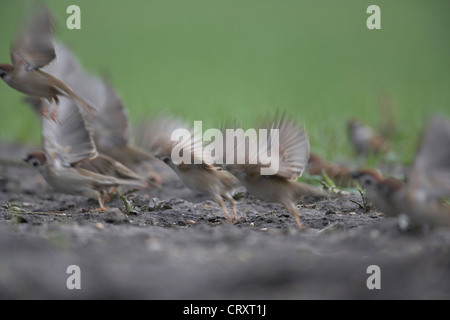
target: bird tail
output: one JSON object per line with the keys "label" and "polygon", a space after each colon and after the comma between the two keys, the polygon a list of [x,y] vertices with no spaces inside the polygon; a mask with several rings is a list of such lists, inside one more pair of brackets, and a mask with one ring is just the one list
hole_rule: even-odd
{"label": "bird tail", "polygon": [[67,85],[64,82],[60,81],[60,83],[56,86],[61,95],[62,95],[74,100],[79,106],[81,106],[86,113],[89,117],[93,116],[97,114],[97,109],[83,99],[79,96]]}

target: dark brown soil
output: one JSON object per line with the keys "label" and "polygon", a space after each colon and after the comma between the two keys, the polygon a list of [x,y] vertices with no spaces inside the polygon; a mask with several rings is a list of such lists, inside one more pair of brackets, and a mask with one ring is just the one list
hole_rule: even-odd
{"label": "dark brown soil", "polygon": [[[122,200],[116,199],[108,204],[110,210],[101,213],[89,211],[98,204],[86,198],[55,193],[33,168],[20,161],[31,148],[0,144],[0,298],[45,298],[196,299],[314,299],[318,298],[369,299],[375,298],[402,299],[450,298],[450,231],[445,229],[400,231],[396,219],[388,219],[376,211],[364,212],[358,204],[360,196],[352,195],[333,200],[306,198],[299,205],[303,214],[302,222],[309,227],[302,231],[296,231],[294,221],[280,205],[263,202],[245,194],[238,202],[239,221],[234,225],[228,225],[217,203],[187,189],[164,165],[158,166],[166,181],[163,190],[142,191],[128,196],[137,212],[127,215]],[[66,284],[68,276],[66,272],[68,265],[78,265],[81,270],[81,290],[68,290]],[[381,290],[368,290],[366,283],[369,276],[366,271],[369,265],[378,265],[381,270]]]}

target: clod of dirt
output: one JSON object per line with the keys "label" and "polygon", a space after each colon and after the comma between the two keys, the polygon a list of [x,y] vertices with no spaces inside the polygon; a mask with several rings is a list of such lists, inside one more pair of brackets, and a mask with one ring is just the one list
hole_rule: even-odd
{"label": "clod of dirt", "polygon": [[118,223],[129,222],[127,216],[123,213],[122,213],[120,209],[116,208],[111,208],[104,212],[103,215],[103,219],[108,223]]}

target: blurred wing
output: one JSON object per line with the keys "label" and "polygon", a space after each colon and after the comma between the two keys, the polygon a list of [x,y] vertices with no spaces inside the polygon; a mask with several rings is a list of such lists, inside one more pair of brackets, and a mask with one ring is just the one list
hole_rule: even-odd
{"label": "blurred wing", "polygon": [[192,131],[188,124],[184,121],[171,115],[161,114],[152,117],[150,121],[144,122],[136,129],[135,135],[138,145],[147,150],[149,150],[153,153],[160,156],[170,156],[173,146],[176,142],[172,142],[171,139],[172,133],[177,129],[184,129],[192,133]]}
{"label": "blurred wing", "polygon": [[[161,114],[156,116],[152,117],[151,121],[141,124],[137,130],[135,135],[140,146],[145,149],[150,151],[156,156],[162,157],[165,156],[171,156],[174,147],[181,151],[186,152],[191,156],[191,163],[203,164],[208,165],[213,165],[214,161],[211,157],[203,157],[203,152],[204,148],[203,144],[202,135],[195,135],[193,129],[184,121],[171,115]],[[175,131],[181,129],[186,136],[181,137],[182,132],[178,132],[180,135],[172,136]],[[173,137],[176,141],[171,141]]]}
{"label": "blurred wing", "polygon": [[217,161],[221,160],[222,164],[226,164],[226,160],[227,154],[232,153],[230,152],[235,152],[234,144],[228,143],[227,142],[227,130],[235,130],[241,128],[242,128],[242,123],[236,119],[232,119],[230,118],[226,120],[225,120],[221,123],[221,127],[220,131],[222,132],[223,142],[223,149],[222,159],[219,158],[221,157],[217,157]]}
{"label": "blurred wing", "polygon": [[[228,163],[225,167],[232,171],[244,169],[247,175],[255,175],[261,172],[261,168],[270,166],[273,161],[278,161],[278,171],[276,175],[285,179],[297,179],[303,172],[308,162],[310,149],[309,141],[305,129],[301,128],[293,121],[288,120],[283,114],[281,117],[277,115],[273,118],[264,120],[256,133],[258,138],[257,142],[252,143],[256,145],[250,145],[250,139],[235,139],[234,144],[229,141],[225,143],[225,154],[231,155],[234,154],[234,164]],[[244,164],[237,163],[237,153],[245,152],[245,159]],[[250,136],[250,131],[246,130],[247,135]],[[276,143],[278,146],[278,153],[276,150]],[[228,136],[224,132],[224,137]],[[232,126],[234,130],[236,126]]]}
{"label": "blurred wing", "polygon": [[56,56],[56,55],[53,43],[53,20],[50,12],[47,7],[41,5],[35,9],[32,15],[27,20],[11,46],[11,57],[13,65],[17,66],[25,62],[27,69],[38,69],[50,63]]}
{"label": "blurred wing", "polygon": [[[285,115],[278,116],[276,115],[272,125],[262,125],[261,128],[268,129],[267,150],[263,148],[260,148],[259,153],[259,158],[262,159],[270,154],[273,160],[273,156],[271,153],[271,149],[276,150],[274,143],[278,142],[279,168],[278,172],[276,175],[285,179],[292,180],[296,180],[303,172],[307,165],[310,152],[310,146],[308,137],[306,131],[303,127],[301,128],[293,121],[288,119]],[[278,139],[273,140],[270,138],[270,134],[275,134],[275,131],[271,132],[270,130],[278,130]]]}
{"label": "blurred wing", "polygon": [[408,178],[408,184],[412,185],[418,188],[424,189],[430,198],[434,198],[450,196],[450,122],[441,116],[433,116],[428,122],[422,137],[412,166]]}
{"label": "blurred wing", "polygon": [[58,108],[58,119],[59,123],[56,123],[52,120],[41,117],[42,123],[42,132],[43,148],[49,160],[57,156],[66,164],[73,164],[84,159],[90,159],[95,158],[98,154],[93,140],[85,122],[81,115],[75,102],[62,96]]}
{"label": "blurred wing", "polygon": [[282,116],[277,126],[272,129],[279,129],[279,162],[280,160],[278,176],[288,179],[296,179],[301,176],[308,162],[310,151],[310,146],[308,137],[304,127],[300,128],[294,121],[290,121],[284,116]]}
{"label": "blurred wing", "polygon": [[134,172],[120,163],[105,155],[99,154],[96,158],[92,159],[85,159],[77,163],[77,167],[102,175],[119,179],[128,180],[133,180],[141,182],[141,178]]}
{"label": "blurred wing", "polygon": [[[69,48],[57,41],[54,44],[56,55],[56,59],[50,64],[44,67],[42,70],[67,83],[67,80],[73,77],[75,78],[82,72],[80,64],[78,60]],[[71,87],[71,84],[67,84]]]}
{"label": "blurred wing", "polygon": [[[99,88],[99,92],[103,92],[103,98],[101,103],[97,104],[98,108],[98,115],[94,117],[92,122],[94,133],[94,138],[97,144],[103,148],[106,147],[112,147],[122,145],[127,145],[130,139],[130,135],[128,117],[124,106],[120,97],[113,87],[105,79],[102,83],[97,85]],[[91,101],[96,101],[96,99],[91,98],[87,96]],[[102,90],[99,86],[103,86]]]}
{"label": "blurred wing", "polygon": [[91,120],[94,139],[99,149],[118,146],[128,144],[130,136],[128,117],[124,106],[121,99],[118,94],[108,81],[87,74],[75,56],[68,48],[57,42],[56,47],[58,58],[44,70],[68,84],[77,94],[88,101],[95,106],[98,112]]}
{"label": "blurred wing", "polygon": [[253,139],[259,139],[257,130],[251,128],[246,130],[240,127],[238,123],[234,124],[222,125],[222,131],[224,143],[223,166],[225,169],[234,171],[239,170],[239,171],[243,170],[248,174],[254,171],[259,173],[262,165],[258,161],[258,142]]}

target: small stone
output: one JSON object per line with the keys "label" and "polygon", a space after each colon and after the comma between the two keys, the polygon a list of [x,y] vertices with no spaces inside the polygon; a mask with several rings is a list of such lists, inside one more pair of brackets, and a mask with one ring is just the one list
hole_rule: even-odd
{"label": "small stone", "polygon": [[194,224],[197,223],[193,220],[189,220],[188,223],[190,224]]}
{"label": "small stone", "polygon": [[126,215],[122,213],[120,209],[116,208],[111,208],[104,212],[103,217],[105,221],[109,223],[122,222],[128,221],[128,219]]}
{"label": "small stone", "polygon": [[250,227],[254,227],[254,223],[252,221],[250,224]]}
{"label": "small stone", "polygon": [[102,230],[106,227],[101,223],[97,222],[95,225],[95,229],[96,228],[100,230]]}

